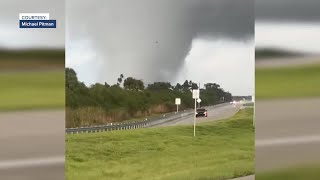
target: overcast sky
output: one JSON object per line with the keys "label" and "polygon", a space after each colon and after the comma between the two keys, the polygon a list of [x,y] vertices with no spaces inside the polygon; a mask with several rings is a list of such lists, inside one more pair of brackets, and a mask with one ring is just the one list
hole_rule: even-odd
{"label": "overcast sky", "polygon": [[230,0],[178,0],[174,1],[168,0],[157,1],[153,0],[141,0],[132,2],[121,0],[99,0],[94,3],[88,1],[68,0],[66,6],[67,20],[66,42],[67,54],[66,65],[75,69],[78,73],[79,79],[87,84],[91,84],[96,82],[114,84],[121,73],[127,77],[131,76],[143,80],[146,84],[155,81],[168,81],[174,84],[178,82],[182,83],[186,79],[201,83],[212,82],[218,83],[226,90],[236,95],[249,95],[254,93],[254,45],[253,41],[254,25],[254,7],[253,0],[240,0],[236,1]]}
{"label": "overcast sky", "polygon": [[[253,0],[179,0],[173,1],[137,0],[134,4],[124,0],[98,0],[94,1],[74,0],[63,1],[39,0],[29,0],[27,4],[22,0],[1,0],[0,47],[11,48],[30,48],[35,47],[64,48],[64,16],[66,12],[68,22],[66,31],[67,65],[76,69],[81,80],[87,83],[102,82],[106,81],[111,84],[115,83],[117,76],[121,73],[143,79],[146,82],[167,80],[175,83],[184,79],[191,79],[195,81],[212,81],[217,82],[225,88],[235,94],[249,94],[253,92],[253,83],[250,79],[253,73],[250,64],[253,56],[249,49],[253,47],[253,14],[255,6],[256,26],[256,47],[277,47],[308,52],[320,52],[320,47],[315,42],[319,42],[320,18],[320,1],[314,0],[257,0],[253,3]],[[58,29],[18,29],[18,14],[22,12],[49,12],[52,19],[57,19]],[[200,73],[194,69],[200,70],[200,66],[206,68]],[[241,64],[234,66],[236,58]]]}
{"label": "overcast sky", "polygon": [[[64,14],[65,8],[65,0],[27,0],[29,1],[21,0],[0,0],[0,17],[1,21],[0,26],[0,48],[64,48],[65,40],[65,21]],[[19,13],[50,13],[50,19],[57,19],[57,29],[19,29]]]}
{"label": "overcast sky", "polygon": [[319,34],[320,30],[320,13],[319,9],[320,5],[320,0],[257,0],[255,2],[255,8],[256,24],[255,35],[256,47],[266,47],[279,48],[310,53],[320,53],[320,48],[319,43],[320,38]]}

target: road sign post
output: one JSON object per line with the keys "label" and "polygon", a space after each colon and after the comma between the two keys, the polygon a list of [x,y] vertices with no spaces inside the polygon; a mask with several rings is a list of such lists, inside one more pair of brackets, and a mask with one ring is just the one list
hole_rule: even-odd
{"label": "road sign post", "polygon": [[177,104],[177,113],[178,111],[178,107],[181,103],[181,99],[180,98],[176,98],[175,101],[176,106]]}
{"label": "road sign post", "polygon": [[196,119],[196,111],[197,107],[195,106],[197,106],[196,102],[197,104],[197,99],[199,99],[199,89],[194,89],[192,92],[193,98],[195,101],[193,102],[195,102],[194,117],[194,135],[195,137],[195,133]]}

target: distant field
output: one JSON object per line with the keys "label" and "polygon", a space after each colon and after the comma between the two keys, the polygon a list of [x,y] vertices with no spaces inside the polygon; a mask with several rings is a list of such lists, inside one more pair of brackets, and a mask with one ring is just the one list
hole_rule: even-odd
{"label": "distant field", "polygon": [[256,179],[263,180],[287,180],[285,179],[292,180],[319,180],[320,178],[320,171],[319,173],[320,166],[318,165],[314,166],[308,166],[297,168],[288,169],[282,170],[278,170],[273,172],[261,173],[262,174],[258,173],[256,175]]}
{"label": "distant field", "polygon": [[285,50],[283,49],[270,48],[266,48],[258,49],[260,48],[255,48],[255,59],[258,60],[269,58],[280,58],[299,57],[303,57],[304,55],[303,53],[292,51]]}
{"label": "distant field", "polygon": [[266,69],[260,68],[256,69],[255,77],[256,81],[256,97],[260,99],[288,98],[303,97],[313,97],[320,96],[320,64],[316,65],[312,65],[295,67],[279,68],[270,68]]}
{"label": "distant field", "polygon": [[148,180],[152,179],[179,180],[200,179],[207,180],[220,180],[252,174],[254,174],[254,130],[252,126],[252,109],[243,109],[231,119],[223,121],[205,123],[197,126],[197,136],[193,137],[193,126],[180,126],[161,128],[140,129],[127,131],[118,131],[72,135],[67,135],[66,140],[66,179],[75,179],[79,180],[96,179],[120,180],[131,179]]}
{"label": "distant field", "polygon": [[45,59],[53,59],[51,58],[58,59],[65,59],[65,50],[63,49],[19,49],[15,50],[7,49],[0,49],[0,58],[3,59],[32,59],[36,58]]}
{"label": "distant field", "polygon": [[27,60],[15,59],[1,59],[0,66],[0,71],[9,71],[28,70],[32,70],[51,69],[60,69],[64,68],[64,61],[62,61],[59,59],[31,59]]}
{"label": "distant field", "polygon": [[65,104],[65,78],[64,69],[59,71],[44,71],[32,72],[28,71],[24,72],[4,72],[0,73],[0,111],[22,110],[31,109],[56,108],[63,108]]}
{"label": "distant field", "polygon": [[52,50],[53,49],[47,50],[42,49],[16,50],[6,50],[0,49],[0,69],[1,71],[16,70],[36,70],[43,69],[64,68],[65,62],[64,64],[65,58],[65,51],[60,49]]}

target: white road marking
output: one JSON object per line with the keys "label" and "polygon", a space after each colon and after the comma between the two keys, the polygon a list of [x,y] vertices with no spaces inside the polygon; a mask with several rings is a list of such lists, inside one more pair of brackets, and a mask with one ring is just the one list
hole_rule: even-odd
{"label": "white road marking", "polygon": [[275,146],[291,145],[302,144],[312,143],[319,142],[320,144],[320,135],[315,135],[311,136],[305,136],[295,137],[279,138],[262,140],[258,140],[255,142],[255,146],[258,147]]}
{"label": "white road marking", "polygon": [[61,164],[65,163],[65,157],[63,156],[56,156],[58,157],[54,157],[36,158],[26,159],[10,160],[0,161],[0,170],[2,169],[21,168],[28,167],[43,166],[50,165]]}

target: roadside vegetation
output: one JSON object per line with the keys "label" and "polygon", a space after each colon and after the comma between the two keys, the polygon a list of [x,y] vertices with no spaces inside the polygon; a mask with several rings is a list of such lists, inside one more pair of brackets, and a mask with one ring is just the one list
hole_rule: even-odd
{"label": "roadside vegetation", "polygon": [[196,132],[196,137],[193,137],[193,126],[179,126],[159,128],[138,129],[134,130],[68,135],[66,137],[66,179],[75,179],[79,180],[96,179],[121,180],[132,179],[147,180],[151,179],[172,180],[193,180],[200,179],[221,180],[254,174],[254,129],[252,126],[253,109],[243,109],[230,119],[212,122],[208,122],[197,125]]}
{"label": "roadside vegetation", "polygon": [[256,69],[256,97],[259,99],[265,99],[288,98],[311,97],[320,97],[320,64],[313,65],[308,65],[296,67],[271,68],[266,69],[262,68]]}
{"label": "roadside vegetation", "polygon": [[[131,77],[126,77],[122,74],[120,74],[116,84],[110,85],[106,83],[102,84],[98,83],[88,86],[78,80],[76,72],[70,68],[66,68],[66,127],[78,127],[103,124],[149,116],[153,116],[157,114],[176,110],[175,98],[181,98],[182,105],[178,108],[181,110],[193,107],[194,103],[192,96],[192,89],[197,89],[198,85],[190,80],[187,80],[181,84],[172,85],[168,82],[155,82],[151,84],[146,84],[141,80]],[[232,96],[229,92],[225,92],[217,83],[206,83],[204,89],[201,89],[202,105],[204,106],[217,104],[223,101],[232,101]]]}
{"label": "roadside vegetation", "polygon": [[286,58],[297,57],[301,57],[305,55],[305,54],[299,52],[284,50],[285,49],[271,48],[265,48],[259,49],[261,48],[256,48],[255,51],[255,59],[258,60],[269,58]]}

